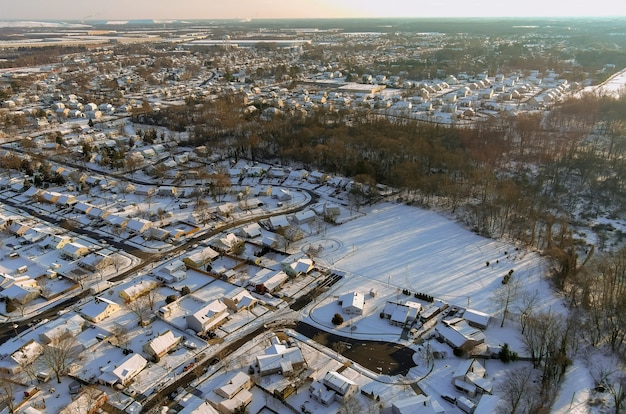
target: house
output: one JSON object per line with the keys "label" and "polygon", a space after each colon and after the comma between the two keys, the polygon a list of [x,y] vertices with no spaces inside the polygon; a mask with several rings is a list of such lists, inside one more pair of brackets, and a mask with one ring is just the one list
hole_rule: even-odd
{"label": "house", "polygon": [[438,401],[422,394],[409,397],[405,397],[392,403],[392,414],[441,414],[445,413],[445,410]]}
{"label": "house", "polygon": [[98,382],[103,385],[113,386],[116,384],[126,385],[128,383],[147,366],[148,361],[138,353],[132,353],[125,358],[117,365],[109,366],[101,368],[102,373],[98,379]]}
{"label": "house", "polygon": [[358,385],[353,381],[335,371],[328,371],[320,382],[314,382],[310,385],[309,390],[311,398],[327,406],[331,404],[335,400],[343,404],[355,395],[359,390]]}
{"label": "house", "polygon": [[206,247],[199,251],[198,251],[183,259],[184,264],[190,267],[196,268],[200,268],[211,262],[214,259],[219,256],[219,253],[214,250],[210,247]]}
{"label": "house", "polygon": [[293,260],[293,257],[289,257],[281,262],[282,269],[291,277],[295,277],[300,275],[309,273],[314,268],[314,264],[313,260],[307,257],[301,257],[296,260]]}
{"label": "house", "polygon": [[215,242],[213,244],[214,247],[219,250],[225,252],[229,252],[239,244],[240,240],[233,233],[229,233],[225,236],[220,238]]}
{"label": "house", "polygon": [[181,336],[175,337],[171,330],[167,330],[159,335],[148,342],[143,346],[143,351],[147,354],[157,359],[158,359],[167,354],[171,350],[177,347],[180,342],[181,342],[182,338]]}
{"label": "house", "polygon": [[94,323],[98,323],[119,311],[120,309],[120,305],[113,301],[101,296],[96,298],[81,308],[79,312],[85,319]]}
{"label": "house", "polygon": [[227,307],[221,300],[214,300],[207,304],[194,313],[186,316],[187,326],[197,332],[201,332],[217,328],[220,324],[225,322],[228,316]]}
{"label": "house", "polygon": [[130,218],[126,224],[126,228],[133,232],[137,234],[141,234],[148,230],[152,226],[152,222],[144,219],[138,218]]}
{"label": "house", "polygon": [[89,248],[79,243],[71,242],[64,245],[61,249],[62,254],[70,259],[77,260],[81,258],[89,253]]}
{"label": "house", "polygon": [[63,317],[47,323],[45,326],[46,330],[38,335],[39,342],[45,344],[55,344],[59,339],[64,337],[67,335],[76,336],[82,332],[85,321],[79,314],[73,314],[69,317]]}
{"label": "house", "polygon": [[486,370],[483,365],[479,363],[476,359],[469,359],[461,362],[455,370],[452,376],[452,384],[459,389],[466,392],[470,397],[474,397],[477,393],[484,394],[482,393],[490,394],[493,388],[493,384],[485,378],[486,374]]}
{"label": "house", "polygon": [[261,376],[264,376],[279,373],[283,375],[289,375],[295,370],[301,369],[304,365],[305,361],[302,352],[298,346],[288,347],[282,344],[276,335],[272,335],[270,339],[270,346],[264,350],[264,354],[256,356],[256,366]]}
{"label": "house", "polygon": [[320,184],[324,182],[328,177],[326,174],[319,171],[313,171],[308,175],[307,180],[311,183],[316,184]]}
{"label": "house", "polygon": [[79,202],[74,205],[74,210],[81,213],[86,214],[93,208],[93,206],[87,203],[81,202]]}
{"label": "house", "polygon": [[419,303],[411,301],[407,301],[403,304],[387,301],[382,312],[383,317],[389,319],[390,324],[403,327],[416,321],[417,320],[421,310],[421,306]]}
{"label": "house", "polygon": [[291,194],[288,190],[282,188],[277,191],[273,197],[282,202],[290,201],[292,199],[292,195]]}
{"label": "house", "polygon": [[88,270],[92,272],[103,270],[110,266],[114,265],[114,260],[113,256],[108,254],[104,254],[100,252],[94,252],[82,258],[78,263],[79,266]]}
{"label": "house", "polygon": [[43,347],[38,342],[32,339],[22,345],[11,354],[0,359],[0,373],[11,375],[16,375],[23,371],[25,367],[31,365],[43,352]]}
{"label": "house", "polygon": [[481,329],[486,329],[491,319],[491,315],[483,312],[471,309],[466,309],[462,316],[467,322],[470,326],[475,327]]}
{"label": "house", "polygon": [[40,295],[40,289],[22,285],[14,284],[0,291],[0,298],[3,298],[7,301],[16,303],[22,305],[29,303]]}
{"label": "house", "polygon": [[272,293],[276,291],[287,281],[289,277],[284,271],[280,271],[267,269],[262,269],[250,280],[250,284],[254,286],[256,291],[260,293],[265,293],[267,292]]}
{"label": "house", "polygon": [[129,286],[119,292],[119,297],[123,299],[125,302],[129,302],[141,296],[154,289],[158,286],[158,282],[154,280],[144,279]]}
{"label": "house", "polygon": [[342,312],[346,314],[362,315],[364,309],[365,299],[363,294],[358,292],[350,292],[339,297],[338,300],[339,305],[342,307]]}
{"label": "house", "polygon": [[304,224],[309,223],[315,220],[316,216],[316,214],[314,210],[308,209],[306,210],[300,211],[294,214],[294,219],[296,223],[296,224],[300,225]]}
{"label": "house", "polygon": [[15,235],[20,236],[24,235],[29,229],[30,231],[30,227],[21,223],[17,222],[12,222],[9,226],[8,231],[9,229],[9,232]]}
{"label": "house", "polygon": [[187,275],[185,263],[181,260],[177,259],[167,264],[162,268],[160,273],[156,275],[157,280],[159,280],[167,284],[179,282],[185,279]]}
{"label": "house", "polygon": [[228,379],[226,383],[221,386],[214,389],[213,392],[206,396],[206,400],[219,412],[223,414],[229,414],[238,412],[246,407],[252,400],[253,394],[249,391],[252,386],[252,381],[249,375],[242,372],[237,372]]}
{"label": "house", "polygon": [[247,310],[253,307],[257,304],[258,300],[251,295],[248,290],[242,288],[238,288],[231,292],[228,296],[224,296],[222,299],[223,303],[233,312],[238,312],[243,310]]}
{"label": "house", "polygon": [[96,388],[89,388],[80,393],[74,400],[69,403],[66,407],[59,411],[59,414],[96,414],[107,401],[107,394],[103,391]]}
{"label": "house", "polygon": [[472,327],[464,320],[460,318],[454,318],[450,320],[443,320],[441,324],[435,328],[437,335],[452,348],[464,348],[473,347],[485,342],[485,335],[480,329]]}
{"label": "house", "polygon": [[241,232],[243,236],[249,238],[253,238],[257,237],[261,235],[261,228],[259,224],[257,223],[252,223],[248,225],[247,225],[241,229]]}
{"label": "house", "polygon": [[289,227],[290,225],[286,215],[279,215],[277,216],[273,216],[269,218],[270,227],[275,231],[281,228]]}

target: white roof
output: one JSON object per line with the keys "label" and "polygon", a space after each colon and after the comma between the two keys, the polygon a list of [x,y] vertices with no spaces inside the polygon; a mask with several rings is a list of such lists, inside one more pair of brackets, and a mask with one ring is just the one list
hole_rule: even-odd
{"label": "white roof", "polygon": [[146,345],[151,348],[155,355],[160,355],[165,352],[166,352],[174,345],[181,341],[181,337],[176,337],[171,330],[167,330],[167,331],[154,338]]}
{"label": "white roof", "polygon": [[122,382],[125,382],[133,377],[139,373],[147,364],[147,360],[140,355],[136,353],[130,355],[116,368],[110,372]]}

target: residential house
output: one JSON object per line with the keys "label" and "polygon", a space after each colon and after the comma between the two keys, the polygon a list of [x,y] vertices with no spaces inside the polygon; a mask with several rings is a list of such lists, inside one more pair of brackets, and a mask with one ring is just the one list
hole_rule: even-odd
{"label": "residential house", "polygon": [[232,312],[238,312],[244,310],[248,310],[257,305],[258,300],[249,293],[249,291],[243,288],[238,288],[221,298],[223,302]]}
{"label": "residential house", "polygon": [[289,375],[295,371],[301,369],[304,365],[305,361],[300,348],[296,346],[288,347],[282,344],[276,335],[272,335],[270,339],[270,346],[264,350],[264,354],[256,356],[256,366],[261,376],[264,376],[279,373],[283,375]]}
{"label": "residential house", "polygon": [[116,384],[126,385],[147,366],[148,361],[138,353],[134,353],[129,355],[118,364],[101,368],[102,373],[98,379],[98,382],[103,385],[113,386]]}
{"label": "residential house", "polygon": [[220,413],[227,414],[238,412],[246,407],[252,400],[253,395],[250,391],[252,384],[251,377],[242,372],[237,372],[229,378],[227,382],[221,386],[213,390],[214,392],[206,396],[206,400]]}
{"label": "residential house", "polygon": [[277,291],[289,278],[289,277],[284,271],[280,270],[262,269],[251,279],[250,279],[249,283],[254,286],[256,291],[260,293],[273,293]]}
{"label": "residential house", "polygon": [[43,347],[38,342],[32,339],[22,345],[15,351],[11,354],[0,359],[0,373],[11,375],[16,375],[23,371],[24,367],[31,365],[43,352]]}
{"label": "residential house", "polygon": [[147,354],[153,357],[158,360],[160,358],[165,355],[171,350],[177,347],[180,342],[181,342],[182,338],[181,336],[175,336],[171,330],[167,330],[156,337],[152,339],[143,346],[143,351]]}
{"label": "residential house", "polygon": [[155,280],[147,279],[143,279],[142,281],[136,282],[120,291],[119,292],[119,297],[123,299],[125,302],[129,302],[145,294],[154,289],[158,286],[158,282]]}
{"label": "residential house", "polygon": [[477,310],[470,309],[466,309],[462,316],[468,323],[471,326],[481,329],[486,329],[491,319],[491,315]]}
{"label": "residential house", "polygon": [[62,254],[70,259],[77,260],[81,258],[89,253],[89,248],[79,243],[75,242],[71,242],[64,245],[61,249]]}
{"label": "residential house", "polygon": [[281,262],[282,269],[286,272],[289,276],[294,277],[304,274],[308,274],[314,268],[314,264],[313,260],[307,257],[300,257],[296,259],[292,256],[291,256]]}
{"label": "residential house", "polygon": [[426,395],[421,394],[402,398],[392,402],[392,414],[441,414],[445,413],[445,410],[438,401]]}
{"label": "residential house", "polygon": [[137,234],[141,234],[148,230],[152,226],[152,222],[144,219],[138,218],[132,218],[127,221],[126,228],[133,232]]}
{"label": "residential house", "polygon": [[350,292],[339,297],[338,302],[342,309],[342,312],[346,314],[362,315],[364,310],[365,298],[363,294],[358,292]]}
{"label": "residential house", "polygon": [[385,306],[382,312],[383,317],[389,319],[390,324],[403,327],[407,325],[411,324],[417,320],[421,310],[421,306],[419,303],[411,301],[406,301],[404,304],[388,301]]}
{"label": "residential house", "polygon": [[103,391],[95,388],[91,388],[83,391],[64,408],[59,411],[59,414],[93,414],[100,412],[100,408],[107,402],[107,394]]}
{"label": "residential house", "polygon": [[94,298],[94,300],[88,303],[80,309],[79,313],[86,319],[94,323],[98,323],[116,313],[120,310],[120,305],[113,301],[102,296]]}
{"label": "residential house", "polygon": [[156,276],[157,280],[159,280],[167,284],[179,282],[185,279],[187,275],[186,267],[185,263],[181,260],[177,259],[165,265],[161,270]]}
{"label": "residential house", "polygon": [[438,336],[453,348],[470,348],[485,342],[485,335],[480,329],[472,327],[464,320],[460,318],[454,318],[450,320],[443,320],[435,329]]}
{"label": "residential house", "polygon": [[327,406],[331,404],[335,400],[343,404],[355,395],[359,390],[358,385],[353,381],[335,371],[328,371],[321,381],[312,383],[309,388],[311,398]]}
{"label": "residential house", "polygon": [[225,322],[228,316],[227,307],[221,300],[215,300],[202,307],[194,313],[186,316],[187,326],[197,332],[201,332],[215,329],[221,324]]}
{"label": "residential house", "polygon": [[41,343],[46,344],[53,344],[57,343],[59,339],[65,337],[66,335],[77,336],[81,331],[86,321],[80,315],[72,313],[68,318],[67,314],[60,318],[50,322],[45,325],[46,331],[39,333],[38,338]]}
{"label": "residential house", "polygon": [[484,393],[489,394],[492,392],[493,386],[492,382],[486,379],[486,370],[483,365],[479,363],[477,359],[469,359],[461,362],[453,373],[451,380],[454,386],[463,391],[467,392],[468,396],[473,397],[478,393],[482,394]]}
{"label": "residential house", "polygon": [[211,262],[214,259],[219,256],[219,253],[214,250],[210,247],[206,247],[198,251],[183,259],[183,261],[187,266],[195,268],[200,268]]}

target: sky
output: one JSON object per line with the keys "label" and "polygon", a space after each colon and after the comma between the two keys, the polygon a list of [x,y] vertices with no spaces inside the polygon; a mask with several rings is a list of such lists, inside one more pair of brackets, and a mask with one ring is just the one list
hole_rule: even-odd
{"label": "sky", "polygon": [[587,0],[556,1],[528,0],[521,2],[496,2],[485,0],[437,0],[429,2],[421,0],[241,0],[234,1],[198,0],[108,0],[104,2],[91,2],[83,0],[65,0],[61,3],[45,0],[0,0],[0,20],[114,20],[137,19],[207,19],[320,18],[421,17],[485,17],[508,16],[512,17],[573,16],[626,16],[626,3],[610,0],[597,0],[592,3]]}

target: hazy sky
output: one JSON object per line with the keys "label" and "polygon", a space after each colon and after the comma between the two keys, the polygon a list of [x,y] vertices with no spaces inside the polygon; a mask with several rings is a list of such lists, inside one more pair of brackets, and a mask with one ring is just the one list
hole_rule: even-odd
{"label": "hazy sky", "polygon": [[0,19],[41,20],[78,20],[170,19],[276,18],[296,18],[371,17],[433,17],[448,16],[452,17],[531,16],[626,16],[626,2],[615,0],[524,0],[520,1],[466,0],[266,0],[108,0],[101,1],[79,0],[0,0]]}

